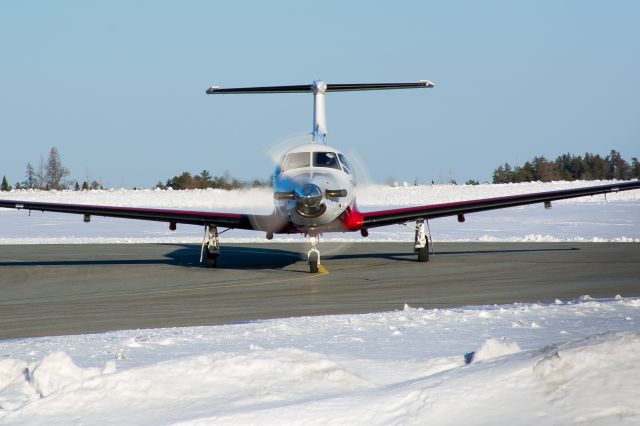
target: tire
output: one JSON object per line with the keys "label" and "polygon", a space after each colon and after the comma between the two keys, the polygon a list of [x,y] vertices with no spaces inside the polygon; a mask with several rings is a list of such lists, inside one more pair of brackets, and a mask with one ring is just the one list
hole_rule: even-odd
{"label": "tire", "polygon": [[215,255],[207,253],[206,262],[206,267],[209,268],[217,268],[217,259],[218,255],[217,254]]}
{"label": "tire", "polygon": [[428,262],[429,260],[429,251],[427,246],[420,248],[416,251],[418,251],[418,262]]}
{"label": "tire", "polygon": [[309,259],[310,273],[318,273],[318,256],[316,253],[312,253],[309,255]]}

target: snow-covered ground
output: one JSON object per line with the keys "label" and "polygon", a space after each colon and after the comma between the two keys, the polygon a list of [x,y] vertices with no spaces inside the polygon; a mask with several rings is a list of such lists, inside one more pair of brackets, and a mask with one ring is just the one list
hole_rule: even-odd
{"label": "snow-covered ground", "polygon": [[[458,223],[455,217],[438,219],[430,222],[433,240],[441,241],[640,241],[640,189],[613,194],[579,198],[555,202],[551,210],[545,210],[541,204],[479,213],[469,214],[465,223]],[[151,222],[93,217],[91,223],[83,224],[82,216],[0,209],[0,244],[51,243],[127,243],[148,242],[196,243],[202,240],[202,229],[198,226],[179,225],[177,231],[171,232],[166,224]],[[61,192],[17,191],[2,194],[3,198],[23,200],[85,204],[112,205],[254,213],[270,213],[272,209],[272,192],[266,189],[253,189],[242,191],[202,190],[185,191],[117,190],[82,192],[65,191]],[[470,186],[464,185],[432,185],[403,187],[369,186],[358,189],[358,204],[364,211],[466,200],[601,184],[609,182],[564,182],[542,183],[532,183]],[[411,229],[398,225],[371,230],[368,241],[411,241],[413,237]],[[264,234],[251,231],[233,230],[222,235],[222,242],[265,242]],[[342,240],[361,241],[359,233],[325,234],[324,239],[330,241]],[[276,236],[275,241],[299,241],[301,236]]]}
{"label": "snow-covered ground", "polygon": [[222,326],[123,331],[100,334],[26,339],[0,342],[0,423],[12,425],[125,424],[146,425],[173,424],[207,425],[266,424],[357,424],[376,425],[399,424],[478,424],[493,425],[640,424],[640,299],[616,298],[598,301],[585,296],[575,301],[557,301],[547,304],[521,304],[426,310],[406,306],[395,312],[269,320]]}
{"label": "snow-covered ground", "polygon": [[[587,296],[574,301],[426,310],[407,306],[385,313],[276,319],[221,326],[119,331],[99,334],[35,338],[0,341],[0,424],[15,425],[123,424],[144,425],[173,424],[207,425],[232,424],[439,424],[529,425],[534,424],[640,424],[640,299],[611,295],[611,299],[594,300]],[[431,228],[435,241],[493,240],[526,241],[640,241],[640,190],[557,202],[549,211],[538,205],[470,215],[462,225],[454,219],[432,220]],[[162,224],[99,218],[86,225],[78,216],[8,210],[0,210],[0,243],[173,242],[199,242],[200,227],[182,226],[173,234]],[[269,213],[271,206],[270,191],[141,191],[115,190],[83,193],[16,191],[2,197],[25,200]],[[361,190],[359,197],[361,208],[368,210],[551,190],[593,183],[570,183],[462,186],[372,187]],[[411,231],[396,225],[371,232],[373,241],[412,240]],[[222,241],[263,241],[263,235],[231,230]],[[326,236],[326,239],[361,239],[356,235]]]}

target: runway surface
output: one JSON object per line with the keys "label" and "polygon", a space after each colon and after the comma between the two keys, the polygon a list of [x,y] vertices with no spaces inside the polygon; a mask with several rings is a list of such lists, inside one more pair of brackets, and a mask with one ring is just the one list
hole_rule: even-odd
{"label": "runway surface", "polygon": [[221,324],[269,318],[329,314],[360,313],[401,309],[404,304],[425,308],[574,299],[587,293],[593,297],[640,296],[640,245],[636,243],[474,243],[436,243],[436,255],[427,263],[418,263],[410,243],[379,243],[321,244],[325,273],[310,275],[304,256],[306,245],[285,243],[223,245],[218,269],[205,269],[198,264],[200,247],[196,245],[157,244],[105,245],[30,245],[0,246],[0,339],[34,336],[86,333],[122,329]]}

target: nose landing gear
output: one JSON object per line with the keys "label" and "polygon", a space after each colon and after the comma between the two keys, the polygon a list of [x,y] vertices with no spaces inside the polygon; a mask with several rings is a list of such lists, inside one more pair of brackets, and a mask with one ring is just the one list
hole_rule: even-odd
{"label": "nose landing gear", "polygon": [[311,247],[308,253],[308,261],[310,269],[310,273],[318,273],[319,269],[320,261],[320,253],[317,247],[318,243],[318,239],[317,236],[310,236],[310,241]]}

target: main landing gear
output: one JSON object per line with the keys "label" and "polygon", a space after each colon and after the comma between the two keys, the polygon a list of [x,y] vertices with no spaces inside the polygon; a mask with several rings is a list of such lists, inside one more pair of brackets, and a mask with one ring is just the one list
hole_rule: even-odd
{"label": "main landing gear", "polygon": [[428,262],[429,260],[428,238],[427,237],[425,223],[424,219],[419,219],[416,221],[415,234],[415,238],[414,251],[418,253],[418,262]]}
{"label": "main landing gear", "polygon": [[204,257],[205,251],[205,244],[206,246],[206,268],[217,268],[217,260],[220,255],[220,247],[217,226],[207,225],[205,228],[205,237],[203,241],[201,252],[201,256],[200,261],[202,262]]}

